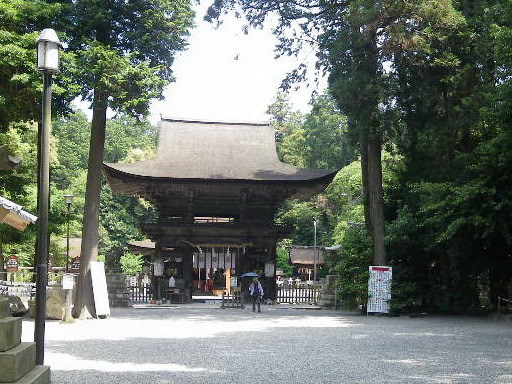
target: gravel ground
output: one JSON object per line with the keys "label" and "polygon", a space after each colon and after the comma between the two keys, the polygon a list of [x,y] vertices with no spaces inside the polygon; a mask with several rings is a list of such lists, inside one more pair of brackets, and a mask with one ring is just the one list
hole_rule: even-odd
{"label": "gravel ground", "polygon": [[[198,304],[152,309],[114,308],[110,318],[101,320],[83,320],[67,325],[54,320],[46,323],[45,364],[51,366],[53,384],[168,383],[196,383],[213,384],[257,382],[262,383],[455,383],[512,383],[512,322],[484,318],[428,316],[419,318],[374,316],[369,317],[326,310],[293,309],[280,306],[262,306],[262,313],[252,313],[251,309],[224,309]],[[33,341],[33,320],[25,319],[23,325],[23,341]]]}

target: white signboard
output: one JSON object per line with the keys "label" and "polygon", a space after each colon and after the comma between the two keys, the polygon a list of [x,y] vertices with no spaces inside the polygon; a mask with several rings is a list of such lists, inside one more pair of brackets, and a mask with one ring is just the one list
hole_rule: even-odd
{"label": "white signboard", "polygon": [[163,261],[159,260],[155,260],[155,261],[153,264],[153,272],[154,276],[163,276],[164,270],[164,265]]}
{"label": "white signboard", "polygon": [[370,274],[368,286],[368,297],[367,313],[389,313],[389,305],[391,298],[392,268],[387,266],[370,266],[369,269]]}
{"label": "white signboard", "polygon": [[70,290],[74,288],[74,275],[70,274],[64,274],[62,278],[62,288],[65,290]]}
{"label": "white signboard", "polygon": [[266,262],[265,265],[265,276],[268,277],[274,277],[274,263],[270,262]]}
{"label": "white signboard", "polygon": [[96,312],[96,316],[109,316],[110,312],[107,287],[105,274],[104,263],[96,261],[91,261],[90,267],[93,290]]}

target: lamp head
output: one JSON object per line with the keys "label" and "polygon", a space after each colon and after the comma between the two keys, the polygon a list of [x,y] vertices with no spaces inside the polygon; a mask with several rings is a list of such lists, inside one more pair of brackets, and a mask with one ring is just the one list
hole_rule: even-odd
{"label": "lamp head", "polygon": [[73,204],[74,195],[72,194],[67,194],[65,195],[64,196],[65,202],[69,205]]}
{"label": "lamp head", "polygon": [[50,28],[45,28],[36,40],[37,56],[37,67],[40,72],[57,73],[60,71],[60,49],[61,43],[55,31]]}

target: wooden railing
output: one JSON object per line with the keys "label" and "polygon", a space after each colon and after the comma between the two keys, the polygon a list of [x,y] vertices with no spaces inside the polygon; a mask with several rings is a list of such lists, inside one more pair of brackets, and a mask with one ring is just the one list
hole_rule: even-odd
{"label": "wooden railing", "polygon": [[316,303],[317,298],[320,291],[320,285],[316,284],[310,284],[312,285],[304,284],[291,284],[286,286],[285,285],[277,286],[277,301],[280,303],[307,303],[312,304]]}
{"label": "wooden railing", "polygon": [[134,286],[129,286],[128,288],[130,292],[130,299],[132,303],[147,303],[153,300],[153,295],[151,289],[151,284],[147,283],[147,284],[142,283]]}

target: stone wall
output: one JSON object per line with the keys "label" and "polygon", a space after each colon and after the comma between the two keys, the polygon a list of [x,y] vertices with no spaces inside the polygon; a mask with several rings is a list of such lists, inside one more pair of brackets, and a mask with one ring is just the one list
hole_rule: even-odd
{"label": "stone wall", "polygon": [[21,342],[22,322],[21,317],[11,317],[7,296],[0,296],[0,383],[31,384],[51,384],[50,366],[36,365],[36,345],[32,342]]}
{"label": "stone wall", "polygon": [[332,308],[336,306],[336,302],[335,289],[336,283],[339,278],[339,275],[327,275],[326,278],[321,280],[322,285],[319,297],[318,304],[323,307]]}
{"label": "stone wall", "polygon": [[108,294],[109,303],[111,307],[128,307],[132,305],[130,299],[130,293],[127,284],[126,280],[127,278],[125,274],[119,273],[107,273],[106,278]]}

